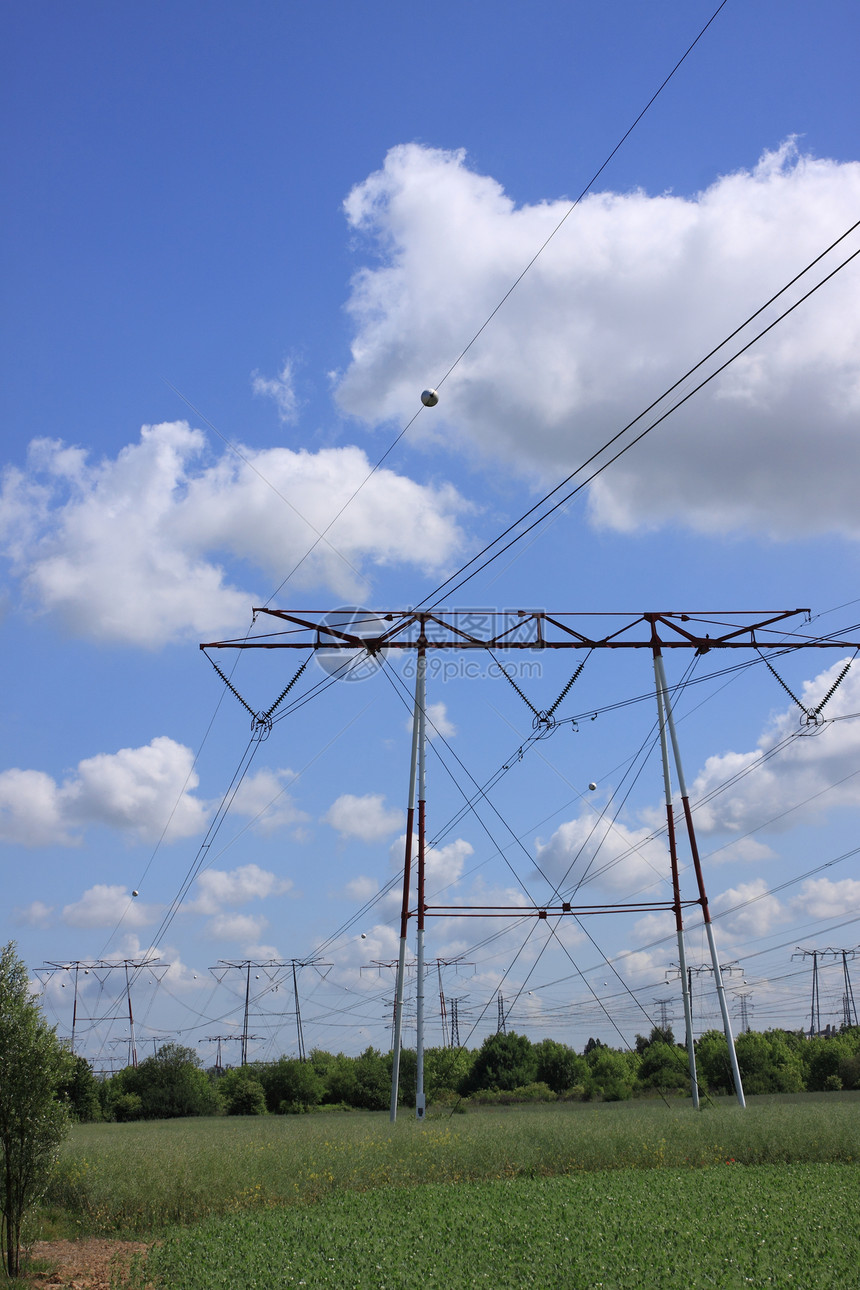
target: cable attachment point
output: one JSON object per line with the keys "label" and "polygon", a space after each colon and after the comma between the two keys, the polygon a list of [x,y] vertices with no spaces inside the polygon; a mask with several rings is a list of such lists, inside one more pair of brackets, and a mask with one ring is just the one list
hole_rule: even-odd
{"label": "cable attachment point", "polygon": [[273,724],[271,716],[264,713],[259,713],[254,716],[252,723],[252,737],[259,742],[266,740],[271,733]]}
{"label": "cable attachment point", "polygon": [[823,725],[824,719],[821,714],[823,709],[847,675],[859,651],[855,650],[854,654],[845,665],[823,698],[812,708],[808,708],[802,703],[778,674],[766,656],[756,647],[759,656],[765,664],[770,672],[801,711],[800,725],[807,727],[817,727]]}
{"label": "cable attachment point", "polygon": [[551,734],[556,728],[558,723],[550,711],[542,711],[536,713],[533,719],[533,728],[538,738],[544,738]]}

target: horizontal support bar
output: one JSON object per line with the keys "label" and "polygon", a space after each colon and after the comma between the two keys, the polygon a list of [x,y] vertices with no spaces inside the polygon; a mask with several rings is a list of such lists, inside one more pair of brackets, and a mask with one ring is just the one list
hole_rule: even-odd
{"label": "horizontal support bar", "polygon": [[[745,611],[698,613],[578,614],[528,610],[493,611],[465,610],[437,611],[331,611],[311,614],[257,607],[253,615],[265,615],[288,625],[286,630],[249,637],[203,643],[200,649],[287,649],[364,652],[372,656],[394,651],[469,650],[641,649],[652,650],[691,649],[703,654],[715,649],[745,649],[768,650],[860,648],[859,642],[827,637],[805,637],[787,629],[787,620],[810,613],[806,608],[766,612],[763,617]],[[613,631],[594,633],[595,619],[603,626],[609,618],[618,624]],[[593,630],[584,631],[587,622]]]}
{"label": "horizontal support bar", "polygon": [[[598,914],[628,912],[641,913],[659,911],[673,911],[675,906],[673,901],[580,906],[574,906],[564,903],[559,906],[536,907],[530,906],[424,906],[424,914],[430,917],[453,916],[482,917],[507,917],[512,915],[529,916],[541,919],[568,916],[584,916]],[[697,898],[680,901],[683,907],[699,905],[701,901]],[[413,918],[418,911],[411,910],[408,916]]]}

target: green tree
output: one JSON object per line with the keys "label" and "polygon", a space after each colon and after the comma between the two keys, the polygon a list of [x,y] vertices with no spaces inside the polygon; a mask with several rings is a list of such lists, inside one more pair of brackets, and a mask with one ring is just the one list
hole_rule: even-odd
{"label": "green tree", "polygon": [[26,1210],[41,1196],[56,1158],[57,1149],[68,1128],[68,1112],[57,1093],[70,1072],[70,1058],[31,996],[26,969],[11,942],[0,951],[0,1220],[2,1259],[8,1277],[19,1276],[21,1227]]}
{"label": "green tree", "polygon": [[170,1043],[165,1045],[152,1057],[148,1058],[136,1067],[128,1067],[111,1079],[111,1101],[124,1094],[135,1094],[140,1100],[140,1119],[160,1119],[217,1114],[220,1107],[218,1095],[201,1068],[198,1057],[192,1049]]}
{"label": "green tree", "polygon": [[253,1066],[226,1071],[216,1085],[218,1094],[228,1115],[258,1115],[265,1114],[267,1109],[266,1097],[263,1085],[257,1071]]}
{"label": "green tree", "polygon": [[260,1071],[259,1078],[265,1093],[266,1106],[270,1112],[278,1113],[307,1111],[321,1102],[325,1091],[324,1079],[311,1061],[302,1061],[296,1058],[281,1057],[278,1061],[264,1066]]}
{"label": "green tree", "polygon": [[652,1027],[648,1039],[638,1033],[635,1038],[635,1050],[640,1056],[644,1054],[648,1047],[654,1043],[675,1044],[674,1033],[672,1027],[668,1025],[664,1028],[656,1026]]}
{"label": "green tree", "polygon": [[59,1096],[67,1105],[72,1116],[79,1122],[89,1122],[101,1119],[101,1111],[99,1093],[99,1085],[88,1062],[82,1056],[70,1056],[68,1073],[58,1089]]}
{"label": "green tree", "polygon": [[697,1070],[699,1083],[713,1093],[729,1093],[733,1087],[726,1037],[721,1031],[713,1029],[703,1033],[695,1043]]}
{"label": "green tree", "polygon": [[139,1120],[143,1117],[142,1101],[139,1095],[135,1093],[128,1093],[118,1092],[109,1100],[108,1107],[109,1114],[117,1123],[124,1123]]}
{"label": "green tree", "polygon": [[513,1032],[488,1035],[477,1054],[469,1074],[464,1082],[463,1091],[469,1093],[485,1090],[511,1090],[536,1082],[538,1060],[534,1045],[527,1037]]}
{"label": "green tree", "polygon": [[689,1093],[690,1083],[689,1066],[685,1049],[659,1040],[650,1041],[642,1053],[638,1076],[638,1083],[641,1088],[661,1090],[685,1090]]}
{"label": "green tree", "polygon": [[384,1055],[369,1046],[354,1062],[356,1085],[353,1104],[361,1109],[374,1110],[383,1110],[389,1108],[391,1097],[392,1065],[391,1054]]}
{"label": "green tree", "polygon": [[848,1036],[835,1033],[829,1037],[817,1036],[808,1040],[802,1051],[803,1060],[806,1071],[806,1086],[809,1091],[828,1091],[842,1086],[839,1071],[841,1061],[853,1055],[851,1042]]}
{"label": "green tree", "polygon": [[838,1068],[838,1075],[843,1089],[852,1090],[860,1090],[860,1053],[841,1059]]}
{"label": "green tree", "polygon": [[323,1101],[330,1104],[357,1105],[357,1080],[354,1060],[342,1053],[333,1055],[315,1050],[311,1054],[311,1067],[323,1078],[324,1088]]}
{"label": "green tree", "polygon": [[474,1052],[465,1048],[452,1048],[435,1046],[425,1049],[425,1091],[428,1103],[447,1102],[455,1101],[462,1082],[468,1077],[474,1058]]}
{"label": "green tree", "polygon": [[563,1093],[577,1085],[584,1085],[588,1075],[588,1065],[586,1060],[569,1047],[553,1039],[547,1038],[535,1045],[535,1052],[537,1056],[536,1080],[544,1083],[555,1093]]}
{"label": "green tree", "polygon": [[770,1093],[788,1093],[804,1091],[804,1074],[800,1058],[786,1040],[785,1033],[778,1029],[761,1033],[748,1031],[738,1035],[735,1045],[744,1090],[751,1095]]}
{"label": "green tree", "polygon": [[601,1044],[592,1048],[588,1053],[586,1059],[589,1070],[589,1075],[585,1085],[587,1097],[609,1101],[627,1100],[631,1098],[639,1067],[639,1056],[635,1053],[624,1053]]}

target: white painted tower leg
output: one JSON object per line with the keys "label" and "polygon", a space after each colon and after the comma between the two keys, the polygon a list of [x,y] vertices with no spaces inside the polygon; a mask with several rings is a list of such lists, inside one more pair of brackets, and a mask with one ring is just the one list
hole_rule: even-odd
{"label": "white painted tower leg", "polygon": [[401,1051],[406,949],[414,826],[416,777],[421,719],[423,712],[423,696],[425,659],[423,653],[419,653],[417,663],[415,699],[413,713],[411,754],[401,914],[399,954],[396,987],[393,1045],[392,1078],[390,1105],[390,1122],[396,1122]]}
{"label": "white painted tower leg", "polygon": [[692,1023],[692,1012],[686,963],[682,912],[672,797],[663,688],[658,667],[659,654],[654,651],[654,663],[659,727],[669,843],[680,974],[686,1031],[686,1042],[691,1083],[691,1094],[694,1108],[699,1109],[699,1097]]}
{"label": "white painted tower leg", "polygon": [[736,1095],[741,1108],[746,1105],[728,1009],[721,967],[718,958],[692,819],[688,796],[662,656],[656,653],[654,661],[659,690],[662,696],[673,752],[699,893],[714,975]]}
{"label": "white painted tower leg", "polygon": [[418,658],[416,700],[419,721],[418,736],[418,847],[417,902],[417,987],[416,1092],[416,1119],[423,1121],[426,1109],[424,1082],[425,962],[425,861],[426,827],[425,813],[426,797],[426,714],[425,710],[426,690],[426,658],[421,652]]}

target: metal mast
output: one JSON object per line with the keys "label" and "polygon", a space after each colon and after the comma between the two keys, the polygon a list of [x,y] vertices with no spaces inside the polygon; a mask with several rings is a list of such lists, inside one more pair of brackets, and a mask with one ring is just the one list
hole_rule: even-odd
{"label": "metal mast", "polygon": [[402,1031],[405,974],[412,858],[414,842],[413,834],[415,811],[416,774],[418,765],[419,747],[422,737],[422,718],[424,702],[424,672],[426,661],[423,649],[419,648],[416,672],[416,684],[413,714],[411,756],[409,782],[404,867],[401,910],[399,951],[395,998],[391,1096],[390,1101],[390,1122],[396,1121],[397,1109]]}
{"label": "metal mast", "polygon": [[[364,635],[355,629],[355,615],[277,610],[264,606],[253,609],[255,623],[262,614],[278,621],[278,629],[255,636],[201,644],[200,649],[288,649],[359,652],[372,661],[398,651],[417,652],[417,661],[400,930],[400,948],[394,1021],[391,1120],[396,1118],[402,1030],[406,943],[409,917],[418,916],[418,1118],[423,1117],[424,925],[426,916],[503,917],[528,915],[540,917],[670,909],[675,915],[693,1096],[697,1100],[690,995],[684,947],[683,908],[696,903],[702,911],[738,1101],[745,1105],[721,971],[717,953],[663,661],[664,650],[680,649],[704,654],[714,650],[755,650],[761,657],[773,650],[860,648],[859,642],[801,635],[793,626],[786,641],[787,621],[810,612],[806,609],[764,611],[765,617],[744,611],[714,611],[710,613],[654,612],[632,614],[573,614],[523,610],[482,615],[488,630],[476,629],[472,612],[441,609],[369,612],[362,625],[374,624]],[[557,900],[557,907],[514,906],[427,906],[424,889],[424,697],[426,650],[474,650],[641,649],[652,653],[657,702],[672,877],[672,901],[633,902],[574,907],[570,902]],[[682,813],[693,861],[698,897],[685,900],[681,896],[669,754],[670,744],[680,793]],[[414,912],[410,907],[416,779],[419,775],[418,901]],[[816,724],[835,684],[815,710],[802,709],[808,724]],[[453,1042],[456,1021],[452,1012],[451,1037]]]}

